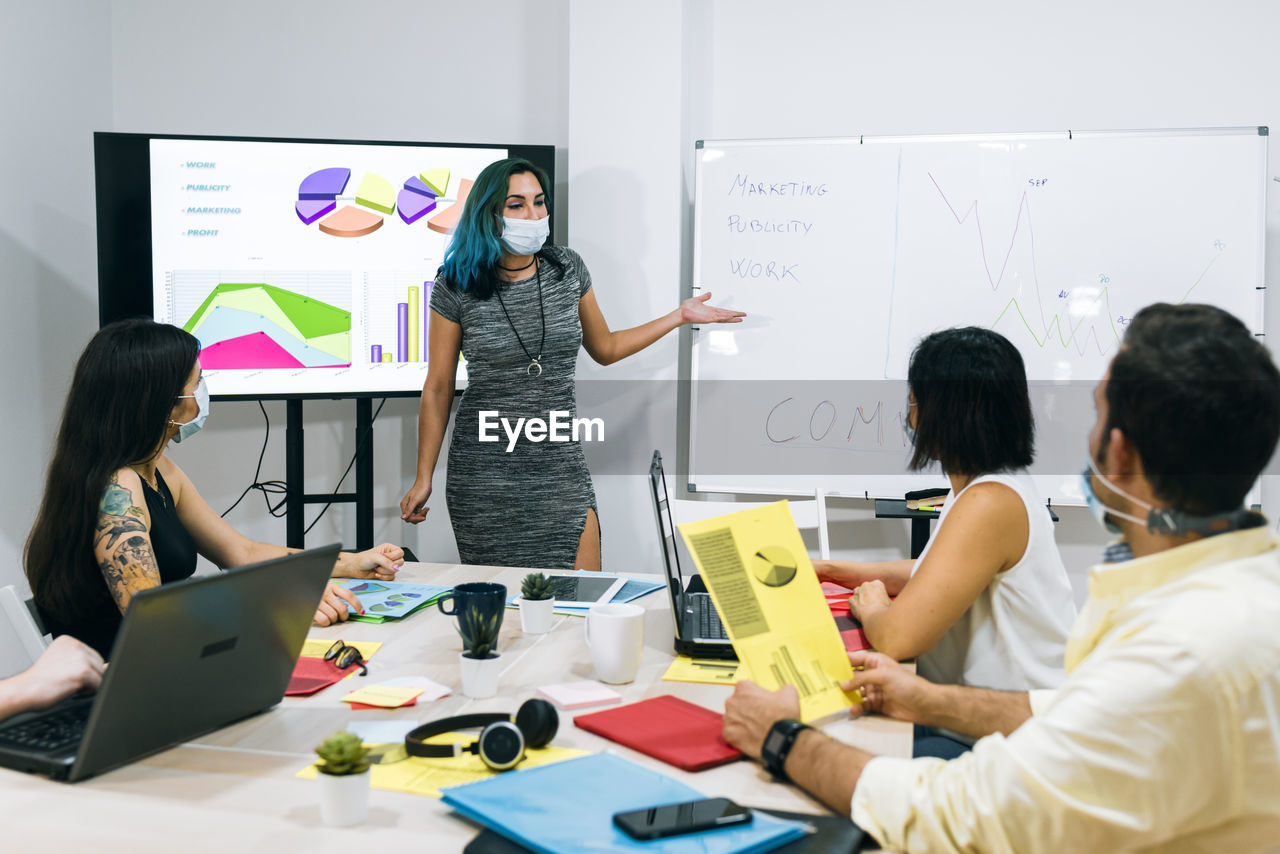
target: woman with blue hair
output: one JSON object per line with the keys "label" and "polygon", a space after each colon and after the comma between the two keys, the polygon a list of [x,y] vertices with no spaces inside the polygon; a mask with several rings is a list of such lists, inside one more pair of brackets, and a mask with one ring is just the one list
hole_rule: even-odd
{"label": "woman with blue hair", "polygon": [[508,440],[481,441],[480,412],[493,412],[513,425],[520,418],[549,420],[553,410],[576,415],[575,370],[579,345],[599,364],[611,364],[643,349],[686,323],[739,322],[743,314],[706,305],[710,293],[684,301],[676,310],[638,327],[612,332],[597,305],[589,272],[577,252],[548,243],[551,204],[547,177],[541,169],[523,159],[505,159],[489,165],[476,178],[430,296],[429,365],[420,408],[416,480],[401,502],[402,518],[414,524],[423,521],[454,392],[459,351],[467,360],[467,388],[457,411],[448,459],[446,496],[461,562],[471,564],[600,570],[600,533],[595,496],[580,443],[518,440],[508,451]]}

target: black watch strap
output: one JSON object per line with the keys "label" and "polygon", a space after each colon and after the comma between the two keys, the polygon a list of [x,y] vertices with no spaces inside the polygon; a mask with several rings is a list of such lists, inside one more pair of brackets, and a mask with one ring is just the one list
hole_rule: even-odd
{"label": "black watch strap", "polygon": [[765,738],[761,751],[761,760],[766,770],[776,777],[783,780],[788,779],[784,769],[786,760],[800,732],[812,728],[796,719],[783,719],[774,723]]}

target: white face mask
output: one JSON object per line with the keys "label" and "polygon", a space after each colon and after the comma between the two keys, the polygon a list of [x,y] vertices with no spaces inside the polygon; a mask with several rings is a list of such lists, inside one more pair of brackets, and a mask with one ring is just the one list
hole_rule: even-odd
{"label": "white face mask", "polygon": [[[1192,532],[1206,537],[1251,526],[1252,514],[1243,508],[1218,514],[1200,516],[1166,508],[1158,508],[1122,490],[1102,475],[1090,455],[1087,468],[1082,471],[1081,480],[1082,488],[1087,505],[1097,521],[1110,533],[1119,535],[1123,532],[1109,517],[1118,517],[1134,523],[1151,532],[1171,536],[1182,536]],[[1102,503],[1093,490],[1089,475],[1090,471],[1111,491],[1148,510],[1148,517],[1142,518],[1115,509]]]}
{"label": "white face mask", "polygon": [[194,395],[180,395],[178,399],[195,399],[198,407],[197,415],[189,422],[181,423],[170,420],[171,424],[178,426],[178,432],[173,438],[174,443],[179,443],[197,433],[204,425],[209,413],[209,394],[202,375],[199,380]]}
{"label": "white face mask", "polygon": [[1146,528],[1147,520],[1122,512],[1102,503],[1093,490],[1089,475],[1091,471],[1110,490],[1138,504],[1151,509],[1151,506],[1121,490],[1104,477],[1097,467],[1091,455],[1087,460],[1088,465],[1081,475],[1082,490],[1088,507],[1092,514],[1100,525],[1111,534],[1119,535],[1123,532],[1108,516],[1117,516]]}
{"label": "white face mask", "polygon": [[501,241],[505,249],[514,255],[530,255],[536,253],[544,244],[548,238],[550,229],[549,216],[536,219],[508,218],[504,216]]}

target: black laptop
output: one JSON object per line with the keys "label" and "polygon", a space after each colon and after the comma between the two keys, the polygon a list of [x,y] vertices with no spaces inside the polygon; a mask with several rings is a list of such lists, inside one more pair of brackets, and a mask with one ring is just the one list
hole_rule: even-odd
{"label": "black laptop", "polygon": [[650,469],[651,491],[666,576],[672,605],[675,628],[674,648],[677,653],[697,658],[736,659],[736,654],[722,623],[718,612],[700,576],[694,573],[686,586],[681,570],[676,542],[678,535],[673,525],[660,452],[655,449]]}
{"label": "black laptop", "polygon": [[94,696],[72,697],[44,711],[21,714],[0,724],[0,766],[68,781],[84,779],[166,749],[276,705],[282,697],[341,547],[331,545],[219,573],[153,588],[134,595],[113,648],[102,683]]}

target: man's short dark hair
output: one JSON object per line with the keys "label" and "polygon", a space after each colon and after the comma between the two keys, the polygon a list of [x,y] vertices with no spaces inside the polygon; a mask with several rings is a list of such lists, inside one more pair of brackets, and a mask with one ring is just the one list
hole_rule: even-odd
{"label": "man's short dark hair", "polygon": [[1267,350],[1240,320],[1220,308],[1202,304],[1173,305],[1161,303],[1146,307],[1136,314],[1112,363],[1106,391],[1108,418],[1099,455],[1105,454],[1111,428],[1119,428],[1138,453],[1146,476],[1158,498],[1172,508],[1196,515],[1209,515],[1238,509],[1275,450],[1280,431],[1280,374]]}
{"label": "man's short dark hair", "polygon": [[1034,427],[1023,360],[1017,348],[999,333],[980,327],[962,327],[935,332],[924,338],[913,351],[908,370],[908,382],[916,400],[917,434],[910,469],[919,470],[938,460],[945,472],[973,476],[994,472],[1029,467],[1034,459]]}

